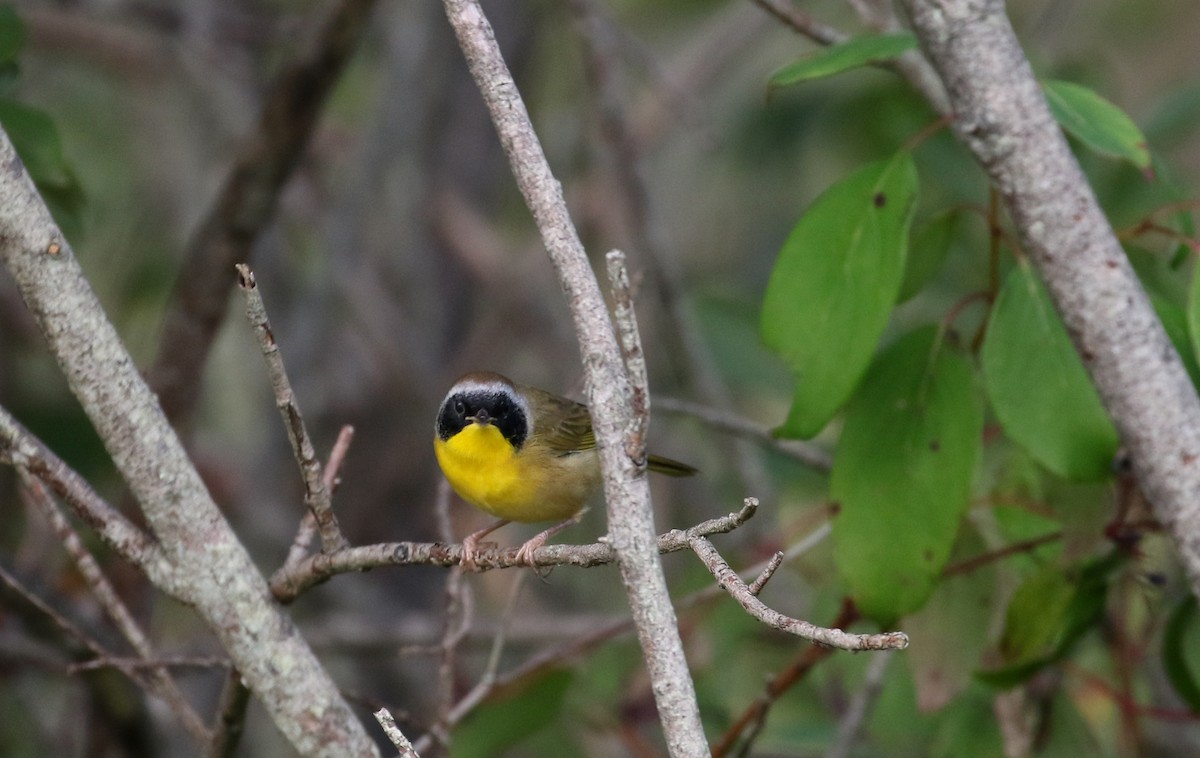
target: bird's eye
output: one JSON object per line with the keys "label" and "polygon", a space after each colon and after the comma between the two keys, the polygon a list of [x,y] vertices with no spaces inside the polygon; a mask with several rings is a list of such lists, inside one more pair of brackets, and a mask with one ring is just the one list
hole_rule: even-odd
{"label": "bird's eye", "polygon": [[461,417],[466,414],[466,409],[464,403],[460,400],[454,400],[454,411],[457,416]]}

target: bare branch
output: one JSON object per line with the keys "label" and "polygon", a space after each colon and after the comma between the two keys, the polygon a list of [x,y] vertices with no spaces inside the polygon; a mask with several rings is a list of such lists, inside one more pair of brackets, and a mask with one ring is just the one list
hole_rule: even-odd
{"label": "bare branch", "polygon": [[[325,466],[322,479],[326,490],[331,497],[341,482],[339,474],[341,466],[347,454],[354,435],[354,428],[349,425],[343,425]],[[309,554],[312,541],[317,531],[316,521],[312,511],[306,509],[284,563],[285,570],[292,569]]]}
{"label": "bare branch", "polygon": [[213,731],[214,736],[207,750],[207,758],[231,758],[235,753],[244,730],[246,712],[250,698],[250,692],[243,681],[241,675],[235,668],[231,668],[226,677],[218,703]]}
{"label": "bare branch", "polygon": [[496,128],[519,187],[535,221],[571,307],[587,381],[587,394],[601,461],[611,542],[618,560],[670,754],[677,756],[702,755],[707,749],[696,698],[656,547],[648,484],[642,471],[625,453],[625,432],[632,427],[632,407],[629,380],[599,286],[569,215],[560,185],[551,171],[523,103],[497,45],[490,25],[476,0],[444,0],[447,15]]}
{"label": "bare branch", "polygon": [[[654,211],[653,199],[644,179],[637,140],[623,104],[624,96],[613,30],[602,19],[595,0],[573,0],[570,4],[576,16],[583,42],[585,73],[598,115],[601,137],[611,154],[618,190],[615,200],[626,219],[632,251],[641,258],[652,272],[657,295],[667,314],[673,338],[658,341],[672,352],[672,359],[693,390],[705,404],[719,407],[729,405],[729,393],[702,333],[682,283],[683,275]],[[760,458],[745,445],[735,442],[730,446],[731,458],[743,491],[754,492],[760,497],[770,497],[772,484]],[[615,316],[624,344],[619,287],[610,268],[610,287],[614,293]],[[638,389],[634,388],[635,414],[638,401]]]}
{"label": "bare branch", "polygon": [[373,714],[383,729],[388,738],[399,751],[400,758],[419,758],[418,753],[398,727],[394,718],[387,708],[381,708]]}
{"label": "bare branch", "polygon": [[209,656],[160,656],[152,659],[138,658],[113,658],[99,657],[71,664],[66,668],[69,674],[108,668],[115,668],[119,670],[129,670],[141,668],[156,668],[209,669],[218,668],[227,669],[231,666],[226,658]]}
{"label": "bare branch", "polygon": [[732,413],[717,410],[700,404],[673,398],[658,397],[655,405],[664,412],[688,415],[715,429],[756,441],[817,470],[828,471],[832,468],[832,457],[829,452],[814,443],[776,438],[767,427]]}
{"label": "bare branch", "polygon": [[783,551],[777,551],[771,558],[767,565],[751,584],[747,585],[747,590],[751,596],[757,597],[765,587],[766,584],[782,564],[784,560],[785,555]]}
{"label": "bare branch", "polygon": [[258,340],[268,371],[268,375],[291,446],[303,477],[307,510],[312,514],[322,539],[322,551],[328,553],[345,548],[349,544],[342,534],[332,507],[331,494],[290,383],[277,342],[272,332],[263,301],[251,269],[245,264],[239,263],[236,267],[238,274],[238,282],[246,302],[247,317]]}
{"label": "bare branch", "polygon": [[903,649],[908,646],[908,637],[900,631],[880,634],[851,634],[835,628],[825,628],[787,616],[770,608],[760,601],[750,589],[724,560],[706,537],[696,536],[689,540],[692,549],[726,591],[751,615],[769,626],[824,646],[853,651]]}
{"label": "bare branch", "polygon": [[[461,563],[462,548],[458,544],[400,542],[351,547],[331,554],[314,554],[293,566],[281,568],[271,579],[272,591],[280,602],[290,602],[303,592],[337,574],[385,566],[422,565],[457,566]],[[598,542],[587,545],[552,544],[542,546],[533,551],[533,566],[569,565],[584,568],[612,563],[618,558],[610,542]],[[657,538],[657,550],[662,554],[690,548],[689,535],[705,536],[731,532],[753,515],[754,506],[746,506],[741,511],[703,522],[687,530],[670,530]],[[480,550],[477,554],[477,566],[480,571],[529,566],[518,559],[519,547]]]}
{"label": "bare branch", "polygon": [[46,518],[94,596],[118,630],[140,657],[142,663],[151,667],[146,676],[152,692],[165,701],[188,732],[201,744],[206,744],[210,738],[208,729],[175,682],[166,667],[156,662],[156,655],[149,640],[77,533],[46,491],[41,482],[25,469],[19,469],[27,498]]}
{"label": "bare branch", "polygon": [[77,517],[92,527],[104,542],[124,559],[144,572],[158,586],[169,585],[173,569],[158,543],[99,496],[88,483],[0,406],[0,459],[31,473],[44,483],[73,510]]}
{"label": "bare branch", "polygon": [[255,129],[246,136],[218,194],[190,240],[167,308],[157,359],[149,374],[168,419],[177,425],[189,416],[198,396],[201,376],[216,332],[225,314],[230,288],[228,273],[236,263],[250,259],[254,244],[273,215],[281,189],[300,160],[325,103],[369,21],[374,0],[338,0],[304,52],[280,71],[268,91]]}
{"label": "bare branch", "polygon": [[[465,695],[439,716],[438,724],[425,736],[416,743],[416,751],[423,751],[430,747],[434,739],[438,739],[443,745],[448,746],[448,732],[469,714],[495,690],[498,668],[511,622],[515,615],[516,605],[528,573],[519,571],[514,580],[499,625],[495,633],[487,662],[484,670],[475,686]],[[455,646],[461,640],[461,636],[454,642]],[[461,571],[454,572],[461,575]]]}
{"label": "bare branch", "polygon": [[[775,674],[767,683],[764,693],[746,708],[714,743],[711,752],[712,758],[723,758],[731,753],[734,746],[746,731],[750,732],[743,742],[739,755],[747,754],[754,740],[760,732],[772,707],[781,695],[803,680],[818,663],[833,653],[834,648],[814,645],[801,652],[791,664]],[[845,601],[832,627],[848,626],[858,618],[857,611],[851,602]]]}
{"label": "bare branch", "polygon": [[646,459],[646,439],[649,423],[649,399],[647,369],[636,318],[631,287],[624,252],[613,250],[606,255],[607,270],[614,306],[614,318],[621,347],[622,358],[630,378],[632,413],[631,425],[626,434],[625,454],[640,466],[644,466]]}
{"label": "bare branch", "polygon": [[297,750],[308,755],[375,756],[376,748],[288,617],[273,603],[266,582],[217,507],[83,275],[75,256],[41,200],[6,134],[0,131],[0,258],[10,272],[70,384],[175,569],[165,590],[197,609],[222,644],[276,724]]}
{"label": "bare branch", "polygon": [[1152,306],[1047,105],[1044,94],[1006,16],[1003,0],[904,0],[925,51],[946,84],[956,114],[955,131],[986,171],[1003,197],[1024,248],[1037,267],[1093,382],[1131,457],[1141,487],[1173,537],[1196,594],[1200,595],[1200,399]]}

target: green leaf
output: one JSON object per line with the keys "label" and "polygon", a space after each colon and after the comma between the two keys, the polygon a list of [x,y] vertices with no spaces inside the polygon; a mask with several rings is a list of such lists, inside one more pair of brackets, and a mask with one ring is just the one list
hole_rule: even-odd
{"label": "green leaf", "polygon": [[1026,680],[1045,667],[1065,657],[1081,636],[1098,623],[1103,614],[1108,585],[1108,577],[1124,560],[1118,552],[1068,570],[1051,564],[1029,576],[1016,591],[1008,607],[999,650],[1006,664],[1002,667],[977,673],[980,680],[999,687],[1010,687]]}
{"label": "green leaf", "polygon": [[1043,87],[1051,112],[1062,128],[1097,153],[1127,160],[1140,169],[1145,170],[1151,166],[1151,156],[1145,136],[1133,121],[1122,110],[1087,87],[1065,81],[1044,81]]}
{"label": "green leaf", "polygon": [[1192,356],[1200,356],[1200,264],[1193,269],[1187,301],[1186,318],[1186,323],[1190,341]]}
{"label": "green leaf", "polygon": [[840,507],[833,525],[835,563],[861,613],[885,624],[919,609],[927,600],[949,556],[964,512],[969,504],[970,485],[980,457],[984,413],[970,362],[955,348],[942,341],[933,326],[908,334],[879,357],[848,408],[831,475],[830,494]]}
{"label": "green leaf", "polygon": [[[1196,597],[1188,595],[1172,613],[1164,630],[1162,649],[1163,667],[1168,679],[1178,695],[1193,711],[1200,711],[1200,687],[1189,659],[1194,660],[1195,655],[1189,655],[1188,651],[1194,649],[1195,633]],[[1189,641],[1189,627],[1191,631]]]}
{"label": "green leaf", "polygon": [[51,118],[42,111],[15,101],[0,98],[0,122],[42,196],[59,224],[70,237],[78,233],[82,224],[81,213],[84,202],[84,194],[74,172],[65,158],[58,130]]}
{"label": "green leaf", "polygon": [[852,393],[866,369],[894,305],[904,269],[907,239],[917,192],[917,175],[909,152],[899,152],[892,159],[867,165],[826,190],[801,217],[781,250],[764,297],[762,324],[763,341],[796,373],[797,385],[789,418],[778,432],[781,436],[810,437],[819,432]]}
{"label": "green leaf", "polygon": [[487,702],[475,711],[454,730],[451,754],[454,758],[485,758],[499,754],[553,722],[560,711],[573,676],[569,671],[557,670],[549,673],[516,695]]}
{"label": "green leaf", "polygon": [[1103,407],[1064,328],[1041,283],[1024,260],[1010,272],[994,305],[981,356],[984,378],[993,409],[1008,436],[1026,449],[1037,461],[1059,475],[1076,480],[1098,480],[1111,476],[1111,462],[1119,443],[1117,434]]}
{"label": "green leaf", "polygon": [[1151,288],[1147,287],[1154,308],[1167,333],[1170,340],[1180,357],[1194,386],[1200,387],[1200,364],[1198,364],[1194,350],[1187,311],[1164,296],[1156,293]]}
{"label": "green leaf", "polygon": [[0,121],[31,176],[36,183],[54,186],[64,186],[74,181],[73,175],[65,160],[57,129],[49,116],[42,111],[12,100],[0,100]]}
{"label": "green leaf", "polygon": [[822,48],[776,71],[767,82],[770,90],[806,81],[825,77],[865,65],[882,63],[895,58],[918,45],[915,36],[909,33],[859,36],[841,43]]}
{"label": "green leaf", "polygon": [[929,219],[914,233],[907,258],[907,263],[897,302],[904,302],[916,295],[938,271],[950,250],[951,244],[958,232],[961,213],[955,209],[940,213]]}
{"label": "green leaf", "polygon": [[25,26],[12,5],[5,4],[0,6],[0,66],[5,66],[14,62],[17,55],[23,47],[27,37]]}

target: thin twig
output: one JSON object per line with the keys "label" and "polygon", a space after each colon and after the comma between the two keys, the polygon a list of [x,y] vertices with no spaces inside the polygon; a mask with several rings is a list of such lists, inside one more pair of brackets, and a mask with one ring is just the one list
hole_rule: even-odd
{"label": "thin twig", "polygon": [[766,426],[729,412],[720,411],[700,404],[678,399],[659,396],[656,400],[656,407],[664,412],[691,416],[706,425],[725,432],[758,442],[819,471],[829,471],[832,466],[832,455],[818,445],[795,440],[785,440],[774,437]]}
{"label": "thin twig", "polygon": [[[339,475],[340,469],[353,438],[354,428],[349,425],[343,425],[327,460],[322,479],[327,492],[332,497],[341,480]],[[309,554],[312,540],[316,533],[316,521],[312,511],[306,509],[284,563],[285,569],[292,569]]]}
{"label": "thin twig", "polygon": [[[438,717],[424,739],[436,740],[440,748],[448,750],[451,721],[451,711],[457,699],[457,676],[458,646],[469,631],[473,614],[468,609],[470,591],[464,580],[463,568],[459,565],[451,568],[446,577],[443,593],[444,597],[444,608],[441,639],[437,647],[440,658],[438,669]],[[440,535],[445,539],[452,538],[449,513],[450,487],[443,479],[439,484],[437,503],[435,508]],[[418,741],[417,751],[422,751],[430,747]]]}
{"label": "thin twig", "polygon": [[851,651],[905,649],[908,645],[908,636],[901,632],[891,632],[879,634],[851,634],[836,628],[821,627],[805,621],[787,616],[768,607],[750,592],[749,588],[724,560],[706,537],[696,535],[690,539],[690,546],[720,584],[750,615],[771,627],[825,646]]}
{"label": "thin twig", "polygon": [[143,668],[224,669],[228,669],[230,664],[227,658],[212,656],[161,656],[152,659],[121,657],[123,658],[109,658],[99,657],[70,664],[67,668],[67,674],[111,668],[115,668],[122,671]]}
{"label": "thin twig", "polygon": [[381,708],[373,714],[383,729],[388,738],[399,751],[399,758],[420,758],[417,751],[398,727],[394,718],[387,708]]}
{"label": "thin twig", "polygon": [[510,593],[498,627],[495,633],[485,668],[475,686],[441,715],[438,724],[414,744],[418,752],[423,751],[432,746],[432,742],[436,739],[445,747],[449,748],[448,733],[491,694],[495,689],[499,665],[507,638],[508,631],[515,614],[516,604],[529,572],[518,572],[510,589]]}
{"label": "thin twig", "polygon": [[624,435],[633,424],[629,379],[600,287],[566,205],[561,186],[551,170],[524,103],[497,44],[493,30],[477,0],[443,0],[447,16],[492,119],[518,185],[537,226],[570,306],[586,378],[587,394],[600,459],[610,540],[616,554],[628,602],[637,624],[642,654],[651,681],[668,751],[673,756],[701,755],[707,748],[695,693],[660,559],[654,541],[653,513],[648,482],[624,451]]}
{"label": "thin twig", "polygon": [[[307,589],[337,574],[385,566],[420,565],[457,566],[461,560],[461,546],[457,544],[401,542],[352,547],[330,554],[323,553],[311,555],[289,570],[280,569],[271,579],[272,592],[280,602],[290,602]],[[612,545],[606,541],[584,545],[551,544],[536,548],[532,557],[534,566],[550,566],[569,565],[584,568],[612,563],[617,559]],[[705,536],[730,532],[746,521],[753,513],[753,509],[744,508],[739,512],[708,520],[686,530],[672,530],[658,536],[658,552],[669,553],[689,548],[689,533]],[[529,566],[517,560],[518,547],[481,549],[477,556],[479,571]]]}
{"label": "thin twig", "polygon": [[138,665],[122,665],[130,659],[121,657],[110,651],[102,644],[55,609],[22,583],[2,566],[0,566],[0,580],[32,606],[50,619],[65,635],[76,640],[93,653],[96,659],[114,662],[114,667],[144,690],[155,691],[155,685],[142,661],[138,661]]}
{"label": "thin twig", "polygon": [[812,16],[779,0],[753,0],[754,4],[761,8],[770,15],[797,33],[825,46],[833,45],[847,40],[850,36],[837,29],[819,21]]}
{"label": "thin twig", "polygon": [[[627,617],[602,624],[588,632],[558,646],[540,651],[519,665],[497,677],[493,683],[492,692],[510,687],[531,677],[552,666],[560,666],[577,659],[610,640],[635,631],[633,620]],[[681,613],[724,596],[723,589],[714,584],[686,596],[673,603]],[[830,532],[829,525],[825,524],[785,552],[784,562],[794,560],[827,538]],[[746,569],[745,574],[757,574],[763,572],[769,564],[765,562]]]}
{"label": "thin twig", "polygon": [[161,698],[171,709],[187,731],[201,744],[207,744],[210,738],[209,730],[181,691],[165,666],[156,663],[157,658],[149,640],[77,533],[46,491],[40,480],[23,468],[19,471],[27,498],[46,518],[94,596],[118,630],[140,657],[142,663],[150,668],[146,675],[152,693]]}
{"label": "thin twig", "polygon": [[[615,198],[626,218],[632,251],[641,257],[652,271],[656,292],[667,314],[673,337],[659,341],[673,353],[672,357],[681,374],[705,404],[715,406],[729,405],[729,393],[699,326],[682,284],[683,274],[655,215],[653,199],[643,176],[637,141],[623,105],[624,92],[619,74],[618,53],[594,0],[573,0],[570,5],[576,15],[584,47],[585,74],[595,101],[601,136],[611,154],[619,189]],[[736,442],[731,445],[731,459],[743,490],[765,498],[771,497],[772,485],[761,460],[743,445]],[[617,324],[624,348],[626,339],[621,322],[621,296],[610,268]],[[635,375],[634,398],[636,419],[639,399]]]}
{"label": "thin twig", "polygon": [[264,304],[252,271],[245,263],[236,265],[239,286],[245,299],[247,318],[254,331],[266,364],[271,385],[290,443],[303,477],[307,510],[312,513],[321,537],[323,552],[330,553],[347,547],[349,543],[342,534],[332,508],[331,495],[290,383],[278,344],[272,332]]}
{"label": "thin twig", "polygon": [[218,704],[213,731],[213,737],[206,754],[208,758],[231,758],[235,753],[244,731],[246,713],[250,698],[250,692],[237,669],[230,668],[224,682]]}
{"label": "thin twig", "polygon": [[633,413],[632,425],[626,435],[626,454],[641,467],[646,463],[646,439],[649,422],[649,396],[646,364],[637,323],[629,277],[624,253],[614,249],[606,255],[607,270],[614,307],[614,319],[625,365],[629,375]]}
{"label": "thin twig", "polygon": [[45,484],[70,507],[77,517],[92,527],[104,542],[124,559],[147,574],[151,581],[160,586],[169,581],[171,565],[157,542],[96,493],[88,482],[51,451],[43,442],[26,429],[0,405],[0,460],[30,472]]}
{"label": "thin twig", "polygon": [[746,589],[752,596],[757,597],[765,587],[766,584],[782,564],[784,560],[785,555],[783,551],[777,551],[769,561],[767,565],[762,571]]}
{"label": "thin twig", "polygon": [[[803,680],[816,664],[833,653],[833,648],[815,645],[806,649],[788,666],[773,676],[767,684],[764,694],[749,705],[714,744],[711,752],[712,758],[723,758],[729,754],[744,732],[751,730],[737,755],[745,755],[763,726],[772,707],[781,695]],[[853,603],[845,602],[833,623],[832,627],[845,627],[859,618]]]}
{"label": "thin twig", "polygon": [[1000,549],[969,558],[945,567],[941,574],[943,578],[951,576],[969,573],[985,565],[1005,558],[1012,555],[1031,551],[1043,545],[1063,539],[1064,534],[1061,530],[1012,544]]}

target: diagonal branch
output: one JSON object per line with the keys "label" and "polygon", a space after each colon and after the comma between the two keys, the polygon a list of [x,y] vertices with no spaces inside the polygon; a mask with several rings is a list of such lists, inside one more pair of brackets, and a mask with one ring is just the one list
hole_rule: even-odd
{"label": "diagonal branch", "polygon": [[98,495],[85,480],[0,406],[0,459],[30,473],[44,483],[73,510],[77,517],[94,529],[103,541],[125,560],[140,569],[158,586],[169,586],[173,569],[159,544]]}
{"label": "diagonal branch", "polygon": [[20,469],[23,491],[36,509],[45,516],[97,601],[117,628],[140,657],[141,662],[150,665],[145,677],[150,686],[150,691],[162,698],[191,735],[203,746],[210,738],[209,730],[181,691],[165,666],[155,662],[156,655],[148,638],[73,527],[50,496],[41,482],[25,469]]}
{"label": "diagonal branch", "polygon": [[330,486],[323,475],[321,463],[318,459],[285,368],[278,344],[271,329],[264,304],[252,271],[246,264],[240,263],[236,265],[238,282],[246,303],[247,317],[254,331],[267,366],[268,375],[293,453],[300,468],[304,485],[307,512],[311,513],[321,536],[323,552],[331,552],[345,548],[350,544],[343,535],[332,507]]}
{"label": "diagonal branch", "polygon": [[518,185],[533,216],[571,307],[587,381],[587,392],[601,463],[611,542],[617,557],[671,756],[701,756],[707,749],[694,689],[656,548],[648,483],[640,466],[625,454],[626,432],[635,425],[629,376],[598,283],[568,212],[560,185],[550,169],[523,102],[497,44],[491,26],[476,0],[444,0],[446,12],[494,123]]}
{"label": "diagonal branch", "polygon": [[1200,399],[1120,244],[1050,112],[1040,86],[1006,16],[1004,0],[904,0],[925,51],[944,81],[955,111],[955,132],[984,168],[1004,199],[1024,249],[1035,263],[1102,400],[1130,454],[1139,483],[1173,537],[1196,594],[1200,595]]}
{"label": "diagonal branch", "polygon": [[74,255],[35,188],[6,134],[0,129],[0,260],[10,272],[66,378],[140,507],[175,571],[166,591],[198,610],[277,726],[299,752],[309,755],[374,756],[377,749],[289,618],[272,600],[265,580],[219,510],[90,287]]}
{"label": "diagonal branch", "polygon": [[[386,566],[415,565],[434,565],[450,567],[461,564],[462,546],[438,542],[434,543],[398,542],[352,547],[332,553],[314,554],[293,564],[287,564],[271,577],[271,589],[280,602],[289,603],[306,590],[338,574]],[[584,545],[549,544],[537,548],[532,555],[533,565],[539,567],[569,565],[584,568],[608,564],[618,559],[616,553],[609,541]],[[662,554],[690,549],[689,539],[695,535],[706,536],[730,532],[744,523],[754,512],[756,502],[735,513],[705,521],[685,531],[676,528],[657,537],[656,549]],[[480,571],[526,566],[530,564],[518,559],[519,547],[503,549],[483,549],[478,553],[477,565]]]}

